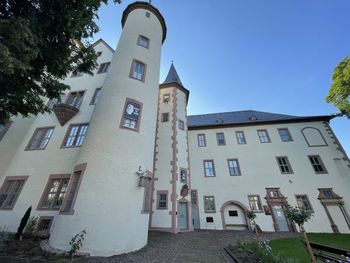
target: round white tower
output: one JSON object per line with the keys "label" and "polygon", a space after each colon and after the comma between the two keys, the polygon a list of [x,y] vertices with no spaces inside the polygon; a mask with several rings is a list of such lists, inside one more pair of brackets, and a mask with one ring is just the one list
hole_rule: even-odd
{"label": "round white tower", "polygon": [[166,27],[164,19],[158,10],[150,4],[143,2],[135,2],[127,7],[123,14],[122,20],[123,30],[102,89],[102,95],[91,118],[88,133],[76,162],[75,172],[71,177],[65,200],[60,213],[53,222],[53,228],[50,239],[50,244],[54,247],[66,250],[70,248],[69,242],[75,234],[85,229],[87,233],[81,251],[92,255],[107,256],[138,250],[147,244],[150,198],[149,188],[140,186],[139,167],[145,172],[143,176],[152,177],[151,173],[146,171],[153,171],[155,135],[156,126],[161,47],[166,35]]}

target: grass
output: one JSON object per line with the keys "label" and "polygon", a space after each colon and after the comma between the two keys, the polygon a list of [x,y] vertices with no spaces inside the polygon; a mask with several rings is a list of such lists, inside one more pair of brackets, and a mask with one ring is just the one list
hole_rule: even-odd
{"label": "grass", "polygon": [[[270,241],[270,245],[272,250],[275,254],[279,254],[283,257],[290,257],[297,258],[301,262],[310,262],[310,260],[306,250],[301,243],[300,240],[304,239],[301,237],[294,238],[289,238]],[[344,249],[350,251],[350,234],[341,234],[319,233],[309,233],[308,236],[310,242],[318,243],[333,247]]]}

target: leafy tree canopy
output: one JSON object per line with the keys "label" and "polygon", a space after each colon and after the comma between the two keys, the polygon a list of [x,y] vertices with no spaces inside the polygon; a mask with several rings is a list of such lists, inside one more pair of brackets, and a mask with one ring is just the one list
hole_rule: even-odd
{"label": "leafy tree canopy", "polygon": [[350,57],[345,57],[337,66],[334,71],[333,77],[332,78],[333,82],[326,98],[326,102],[331,103],[340,110],[342,114],[350,118]]}
{"label": "leafy tree canopy", "polygon": [[[97,12],[102,3],[107,4],[107,0],[27,0],[23,1],[11,0],[2,0],[0,4],[0,124],[6,122],[11,116],[20,114],[24,116],[41,113],[49,112],[41,97],[57,98],[68,86],[59,82],[71,71],[75,73],[82,71],[91,74],[93,69],[97,66],[96,61],[97,56],[92,47],[90,40],[99,29],[94,20],[98,18]],[[119,0],[113,0],[119,4]]]}

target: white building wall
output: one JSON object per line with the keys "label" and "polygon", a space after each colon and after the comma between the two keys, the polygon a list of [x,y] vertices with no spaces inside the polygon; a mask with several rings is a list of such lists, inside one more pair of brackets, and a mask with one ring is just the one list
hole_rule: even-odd
{"label": "white building wall", "polygon": [[[307,194],[315,212],[313,217],[305,227],[307,231],[316,232],[332,232],[329,220],[318,198],[318,188],[333,188],[334,192],[343,197],[345,208],[349,212],[350,195],[348,190],[350,183],[350,170],[343,158],[342,152],[337,150],[337,146],[329,135],[323,122],[310,122],[304,123],[277,124],[214,129],[194,130],[189,130],[190,157],[192,176],[192,189],[198,189],[198,196],[201,224],[201,228],[210,228],[223,229],[220,211],[221,206],[228,201],[239,201],[249,209],[248,194],[259,194],[263,205],[267,204],[265,199],[266,193],[265,187],[279,187],[282,194],[288,198],[287,200],[290,205],[296,205],[295,194]],[[315,147],[308,146],[301,132],[304,127],[314,127],[320,130],[327,143],[327,146]],[[328,174],[315,174],[307,155],[320,155],[328,171]],[[272,217],[263,213],[257,213],[257,222],[263,231],[274,231]],[[293,174],[281,174],[275,156],[287,156],[294,172]],[[204,213],[203,195],[215,195],[216,213]],[[242,176],[229,176],[227,159],[238,158]],[[204,177],[203,161],[207,159],[213,159],[215,164],[216,177]],[[282,142],[276,129],[288,127],[294,141],[288,142]],[[257,131],[259,129],[267,129],[272,143],[260,143]],[[216,137],[216,132],[225,132],[226,146],[217,146]],[[236,140],[235,131],[244,131],[247,144],[239,145]],[[198,148],[197,134],[205,133],[207,146]],[[214,224],[209,224],[205,221],[207,216],[214,216]],[[339,172],[336,163],[342,161],[343,173]]]}
{"label": "white building wall", "polygon": [[[62,128],[54,113],[44,115],[40,114],[35,117],[22,119],[21,117],[14,118],[12,124],[0,143],[0,161],[6,168],[0,179],[0,184],[2,185],[6,176],[29,176],[13,209],[9,211],[5,210],[0,210],[0,226],[4,225],[8,226],[10,231],[16,231],[22,217],[29,206],[33,206],[31,215],[38,216],[55,216],[59,211],[45,210],[37,209],[42,194],[45,189],[48,179],[51,174],[71,174],[75,161],[80,151],[81,147],[73,148],[60,148],[70,124],[75,123],[88,123],[96,105],[89,105],[96,88],[101,87],[106,74],[97,74],[97,68],[92,76],[85,74],[81,77],[77,77],[71,78],[69,75],[63,82],[72,88],[65,93],[73,91],[85,90],[84,97],[78,113],[68,122]],[[42,127],[55,127],[49,142],[44,150],[33,150],[29,151],[25,150],[36,129]],[[96,52],[102,52],[102,56],[97,59],[98,64],[111,60],[112,55],[112,51],[103,44],[99,43],[95,47]]]}

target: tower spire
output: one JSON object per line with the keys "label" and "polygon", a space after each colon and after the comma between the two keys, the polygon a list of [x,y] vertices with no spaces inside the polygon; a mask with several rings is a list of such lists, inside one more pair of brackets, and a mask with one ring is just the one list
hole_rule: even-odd
{"label": "tower spire", "polygon": [[162,84],[176,83],[183,87],[183,85],[174,66],[173,61],[170,62],[172,63],[167,76],[163,83]]}

